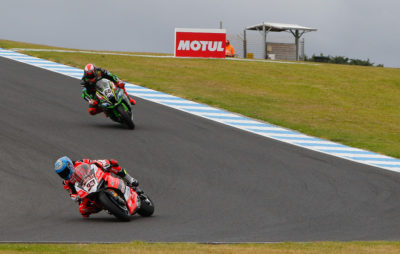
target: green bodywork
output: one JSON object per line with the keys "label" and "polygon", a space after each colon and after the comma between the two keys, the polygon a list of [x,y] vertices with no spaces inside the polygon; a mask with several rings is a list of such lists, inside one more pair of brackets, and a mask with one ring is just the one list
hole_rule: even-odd
{"label": "green bodywork", "polygon": [[[113,103],[105,96],[98,91],[95,93],[105,101],[111,104],[103,108],[107,109],[107,111],[111,111],[118,119],[120,116],[119,112],[115,109],[121,104],[125,111],[130,111],[130,109],[126,104],[126,99],[124,104],[123,101],[125,96],[124,94],[119,98],[117,103]],[[114,98],[118,98],[117,95],[110,85]],[[101,102],[100,106],[102,104]]]}

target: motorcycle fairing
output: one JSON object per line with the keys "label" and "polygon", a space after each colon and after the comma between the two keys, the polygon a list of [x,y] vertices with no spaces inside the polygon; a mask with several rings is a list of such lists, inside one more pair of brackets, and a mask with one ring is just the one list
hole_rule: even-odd
{"label": "motorcycle fairing", "polygon": [[80,198],[85,198],[91,193],[97,192],[97,190],[103,179],[105,180],[107,189],[119,190],[122,193],[128,207],[130,214],[134,214],[140,205],[141,200],[135,191],[128,187],[122,179],[115,177],[108,173],[106,173],[93,164],[80,164],[76,169],[78,180],[75,184],[75,187]]}
{"label": "motorcycle fairing", "polygon": [[114,177],[110,175],[106,176],[107,187],[110,188],[115,189],[119,189],[124,196],[128,206],[128,208],[131,214],[133,214],[137,208],[140,201],[137,194],[129,187],[128,187],[122,179]]}
{"label": "motorcycle fairing", "polygon": [[140,205],[140,199],[137,194],[136,192],[135,192],[130,188],[126,186],[126,189],[124,197],[127,202],[128,208],[131,214],[133,214]]}

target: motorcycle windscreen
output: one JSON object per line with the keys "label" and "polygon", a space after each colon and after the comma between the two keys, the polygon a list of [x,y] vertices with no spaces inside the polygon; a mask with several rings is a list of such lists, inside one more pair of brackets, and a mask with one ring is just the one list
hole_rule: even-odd
{"label": "motorcycle windscreen", "polygon": [[111,81],[104,79],[100,79],[102,80],[97,81],[96,86],[96,90],[101,94],[98,94],[98,98],[102,101],[103,100],[110,102],[110,101],[114,103],[115,102],[115,98],[114,89],[115,91],[114,85]]}
{"label": "motorcycle windscreen", "polygon": [[85,164],[81,164],[75,168],[75,179],[81,189],[88,193],[94,192],[97,190],[98,182],[96,176],[97,167],[93,165]]}

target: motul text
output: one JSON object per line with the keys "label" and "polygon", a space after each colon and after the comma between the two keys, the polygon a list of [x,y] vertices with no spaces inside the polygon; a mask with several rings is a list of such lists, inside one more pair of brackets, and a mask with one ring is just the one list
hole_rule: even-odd
{"label": "motul text", "polygon": [[219,41],[192,41],[192,42],[188,40],[184,41],[185,40],[181,40],[179,43],[177,51],[178,50],[188,50],[199,51],[197,50],[206,51],[224,51],[225,49],[226,48],[222,47],[223,42]]}
{"label": "motul text", "polygon": [[180,57],[186,57],[225,58],[225,47],[226,35],[225,30],[221,29],[185,29],[175,28],[175,56]]}

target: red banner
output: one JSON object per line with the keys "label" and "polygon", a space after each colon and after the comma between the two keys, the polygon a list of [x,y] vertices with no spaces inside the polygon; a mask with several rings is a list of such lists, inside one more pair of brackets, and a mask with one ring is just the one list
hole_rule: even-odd
{"label": "red banner", "polygon": [[175,57],[192,57],[215,58],[225,58],[225,51],[226,33],[225,29],[193,29],[175,28]]}

